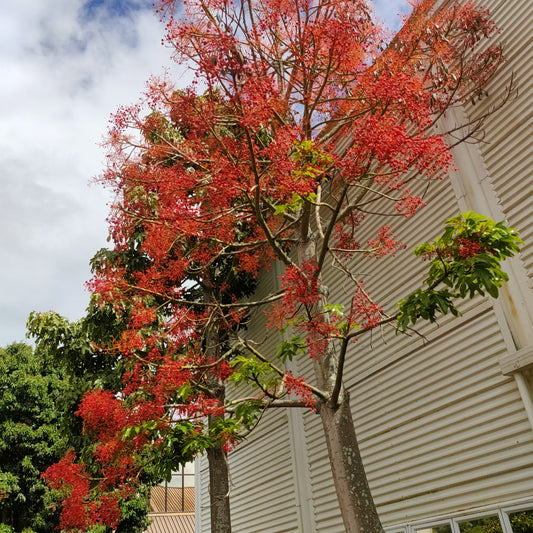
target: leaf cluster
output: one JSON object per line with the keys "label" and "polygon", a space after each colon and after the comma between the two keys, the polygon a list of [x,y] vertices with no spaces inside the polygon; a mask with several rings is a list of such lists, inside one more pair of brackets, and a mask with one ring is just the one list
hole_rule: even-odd
{"label": "leaf cluster", "polygon": [[236,370],[228,379],[236,385],[244,383],[251,383],[259,386],[261,390],[266,391],[275,387],[280,383],[280,375],[274,371],[272,366],[269,362],[259,360],[252,356],[238,355],[231,362],[231,367]]}
{"label": "leaf cluster", "polygon": [[85,392],[94,388],[105,388],[118,391],[121,386],[121,364],[105,352],[96,348],[94,341],[117,331],[116,316],[108,309],[90,307],[88,316],[76,322],[71,322],[53,311],[39,313],[31,312],[27,324],[28,334],[36,339],[36,350],[64,373],[63,392],[57,399],[57,408],[63,413],[61,425],[63,433],[69,437],[71,444],[78,449],[88,444],[87,439],[82,436],[81,420],[74,414]]}
{"label": "leaf cluster", "polygon": [[476,295],[498,297],[499,290],[508,279],[508,275],[502,270],[502,261],[518,253],[522,242],[514,228],[510,228],[503,222],[496,222],[480,214],[468,212],[446,220],[444,233],[433,242],[426,242],[416,247],[414,254],[430,261],[428,272],[424,283],[426,287],[417,290],[398,304],[399,312],[397,319],[397,328],[403,332],[420,318],[435,322],[438,313],[444,315],[450,313],[456,316],[460,313],[454,303],[456,299],[472,298]]}
{"label": "leaf cluster", "polygon": [[60,433],[61,411],[56,408],[57,401],[64,393],[64,373],[48,358],[24,344],[13,344],[0,351],[0,492],[4,494],[0,499],[0,516],[3,522],[13,527],[12,531],[19,532],[26,527],[37,533],[45,533],[53,530],[58,524],[58,514],[45,506],[47,490],[40,476],[41,472],[60,458],[67,446],[66,438]]}
{"label": "leaf cluster", "polygon": [[[151,477],[158,482],[163,480],[170,481],[173,473],[186,464],[194,460],[197,453],[205,451],[211,444],[210,440],[199,431],[193,423],[187,420],[177,420],[172,425],[170,429],[159,435],[155,445],[146,446],[144,458],[147,462],[143,475]],[[144,424],[142,428],[128,428],[123,435],[125,439],[131,438],[134,433],[147,430],[150,422]],[[157,437],[156,423],[152,421],[152,430],[154,430],[154,437]]]}
{"label": "leaf cluster", "polygon": [[307,344],[303,338],[297,336],[285,341],[280,342],[277,346],[276,356],[283,362],[286,362],[287,360],[292,361],[295,356],[305,353],[307,348]]}

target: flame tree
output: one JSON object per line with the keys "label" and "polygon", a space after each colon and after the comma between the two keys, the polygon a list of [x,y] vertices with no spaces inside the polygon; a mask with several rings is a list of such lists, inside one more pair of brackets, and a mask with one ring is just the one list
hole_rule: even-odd
{"label": "flame tree", "polygon": [[[137,451],[150,446],[164,464],[173,451],[219,450],[219,465],[227,452],[257,420],[264,408],[311,405],[321,418],[345,531],[382,531],[363,468],[343,376],[352,341],[388,323],[404,331],[420,318],[434,320],[439,313],[455,312],[454,299],[487,293],[495,297],[506,278],[499,261],[517,252],[519,240],[513,231],[472,212],[449,220],[443,236],[416,251],[430,260],[425,286],[404,299],[393,316],[383,310],[392,302],[374,302],[349,266],[351,256],[381,257],[402,247],[387,222],[392,214],[411,218],[424,204],[419,185],[444,178],[451,165],[450,145],[457,140],[433,126],[448,110],[483,95],[483,87],[502,61],[501,48],[487,42],[496,30],[485,11],[466,1],[440,10],[432,0],[420,0],[398,34],[389,42],[384,30],[374,23],[366,0],[248,0],[236,4],[226,0],[197,0],[183,3],[161,0],[157,9],[166,25],[166,40],[177,60],[195,69],[195,83],[180,91],[167,79],[152,79],[140,104],[121,108],[114,116],[107,141],[108,165],[100,180],[117,194],[110,220],[113,251],[101,254],[91,286],[95,305],[110,306],[127,326],[105,349],[116,354],[127,368],[124,386],[118,395],[96,391],[86,396],[80,408],[87,429],[95,434],[101,459],[107,463],[106,486],[128,484]],[[269,324],[293,335],[278,346],[278,361],[247,337],[246,325],[252,309],[269,309]],[[243,287],[276,260],[285,267],[279,289],[259,300]],[[331,263],[341,270],[352,292],[347,309],[330,299],[323,272]],[[283,370],[283,360],[294,357],[312,357],[315,374],[308,380]],[[256,394],[240,400],[225,397],[227,380],[254,385]],[[213,532],[230,531],[229,514],[213,522]],[[375,235],[360,242],[364,227],[381,226]],[[483,118],[464,126],[471,136],[482,126]],[[227,489],[220,486],[215,498],[227,498]],[[59,482],[60,474],[52,472],[50,482]],[[297,393],[299,400],[288,400],[287,393]],[[77,462],[67,461],[69,468],[82,468]],[[137,262],[127,259],[133,248]]]}

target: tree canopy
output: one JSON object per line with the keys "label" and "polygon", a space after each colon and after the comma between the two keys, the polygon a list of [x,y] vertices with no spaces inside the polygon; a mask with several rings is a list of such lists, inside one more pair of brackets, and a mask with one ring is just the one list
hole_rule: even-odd
{"label": "tree canopy", "polygon": [[40,477],[41,472],[60,459],[65,452],[66,440],[60,433],[61,412],[56,408],[56,402],[63,392],[63,373],[52,364],[35,353],[30,346],[23,344],[13,344],[0,350],[0,489],[2,493],[0,500],[0,522],[12,526],[14,531],[19,532],[27,528],[38,533],[51,532],[59,523],[58,513],[47,508],[47,495],[46,484]]}
{"label": "tree canopy", "polygon": [[[404,247],[392,230],[393,221],[414,216],[426,203],[424,194],[431,182],[444,179],[452,165],[450,146],[458,140],[435,126],[444,113],[482,95],[484,85],[502,62],[501,47],[487,43],[496,30],[487,13],[470,1],[439,9],[431,0],[421,0],[398,34],[389,43],[372,18],[370,4],[362,0],[267,0],[236,3],[214,0],[181,3],[161,0],[157,9],[166,23],[166,41],[178,60],[194,67],[197,79],[191,87],[179,90],[169,79],[152,79],[140,104],[120,108],[112,119],[107,141],[108,165],[100,181],[117,194],[109,222],[113,249],[101,252],[94,263],[95,275],[89,285],[95,309],[111,310],[122,329],[95,346],[120,362],[124,382],[113,391],[96,388],[84,397],[79,410],[85,429],[98,442],[95,453],[104,466],[103,495],[110,499],[113,486],[129,491],[147,449],[169,465],[214,446],[233,447],[256,422],[265,408],[310,405],[321,416],[345,531],[382,531],[364,472],[343,379],[346,360],[354,351],[353,342],[376,328],[394,327],[402,333],[421,318],[434,321],[440,313],[458,313],[453,300],[487,293],[496,297],[505,277],[499,262],[519,250],[516,232],[472,212],[450,219],[441,238],[417,251],[430,260],[426,284],[399,304],[375,301],[355,266],[360,258],[391,256]],[[69,483],[81,507],[103,506],[87,484],[75,488],[83,467],[72,455],[65,458],[60,469],[48,472],[50,483]],[[256,311],[267,313],[269,326],[286,334],[275,355],[267,352],[246,330]],[[349,305],[333,300],[326,285],[326,270],[334,268],[343,275],[349,294]],[[274,261],[282,266],[279,285],[263,296],[252,293],[254,277],[265,276]],[[315,374],[307,379],[284,370],[285,360],[311,356]],[[252,384],[253,392],[244,398],[226,397],[225,388],[231,382]],[[469,136],[482,126],[483,117],[466,127]]]}

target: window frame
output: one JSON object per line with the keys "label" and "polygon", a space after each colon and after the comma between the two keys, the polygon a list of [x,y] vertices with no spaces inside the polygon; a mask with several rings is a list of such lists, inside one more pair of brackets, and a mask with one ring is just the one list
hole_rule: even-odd
{"label": "window frame", "polygon": [[[162,514],[175,513],[187,513],[195,511],[195,504],[193,499],[193,509],[186,509],[185,492],[185,488],[192,488],[196,493],[196,467],[195,463],[189,463],[185,466],[181,466],[179,470],[171,473],[171,481],[164,480],[163,482],[156,485],[153,487],[162,487],[164,491],[163,502],[163,510],[153,511],[149,511],[152,513]],[[169,509],[169,489],[173,488],[181,489],[181,501],[179,506],[180,510],[173,509]],[[192,472],[186,472],[186,466],[188,465],[192,465]],[[193,481],[190,485],[185,483],[186,479]],[[173,484],[174,479],[178,479],[178,484]]]}
{"label": "window frame", "polygon": [[502,505],[495,507],[482,509],[446,517],[442,516],[431,518],[418,520],[411,523],[399,524],[383,528],[386,533],[416,533],[420,530],[446,525],[450,526],[452,533],[461,533],[459,523],[465,521],[492,517],[496,516],[499,520],[503,533],[514,533],[511,524],[510,515],[514,513],[529,511],[533,512],[533,501],[526,502],[510,505]]}

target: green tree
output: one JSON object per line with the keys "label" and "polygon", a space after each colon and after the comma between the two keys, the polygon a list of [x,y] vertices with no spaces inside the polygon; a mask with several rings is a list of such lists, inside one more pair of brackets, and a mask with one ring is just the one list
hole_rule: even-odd
{"label": "green tree", "polygon": [[40,475],[47,467],[57,461],[65,451],[66,440],[59,431],[61,414],[56,408],[56,400],[62,395],[64,388],[63,374],[48,360],[35,353],[30,346],[23,344],[13,344],[4,349],[0,349],[0,491],[4,493],[0,503],[0,520],[2,524],[9,525],[17,532],[24,531],[51,532],[58,525],[58,513],[45,505],[47,494],[46,486]]}

